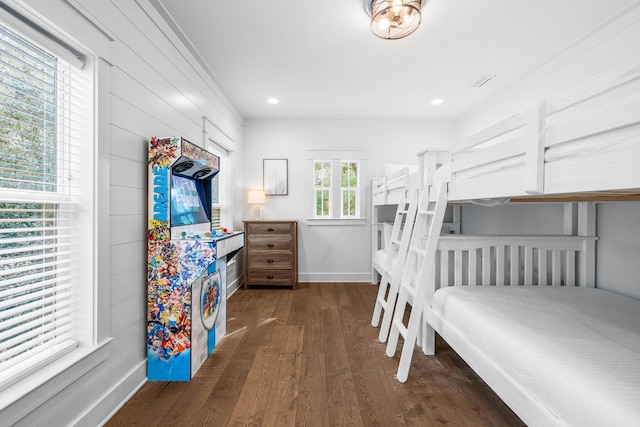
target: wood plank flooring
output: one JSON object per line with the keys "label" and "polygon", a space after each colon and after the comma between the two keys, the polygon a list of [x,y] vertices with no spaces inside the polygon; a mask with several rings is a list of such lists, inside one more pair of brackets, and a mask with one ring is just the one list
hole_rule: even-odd
{"label": "wood plank flooring", "polygon": [[377,287],[367,283],[300,283],[296,290],[278,289],[240,289],[229,299],[227,308],[228,328],[227,335],[190,382],[147,382],[106,425],[110,427],[123,426],[357,426],[512,426],[525,425],[441,339],[437,341],[437,357],[426,357],[416,348],[408,381],[403,385],[395,379],[400,350],[393,359],[385,356],[385,345],[377,340],[378,330],[370,325]]}

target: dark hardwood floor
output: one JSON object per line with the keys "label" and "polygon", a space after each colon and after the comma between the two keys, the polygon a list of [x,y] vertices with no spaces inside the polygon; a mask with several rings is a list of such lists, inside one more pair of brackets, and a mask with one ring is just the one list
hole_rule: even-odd
{"label": "dark hardwood floor", "polygon": [[393,359],[385,356],[385,345],[377,340],[378,329],[370,325],[377,287],[366,283],[300,283],[296,290],[278,289],[240,289],[227,301],[228,332],[191,382],[147,382],[108,423],[108,427],[127,426],[422,426],[440,425],[461,426],[511,426],[524,425],[517,417],[441,339],[437,341],[437,357],[426,357],[416,348],[408,381],[403,385],[395,379],[400,350]]}

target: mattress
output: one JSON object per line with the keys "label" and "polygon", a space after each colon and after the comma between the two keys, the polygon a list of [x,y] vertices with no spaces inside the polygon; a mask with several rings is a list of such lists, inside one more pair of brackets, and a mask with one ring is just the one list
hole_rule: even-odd
{"label": "mattress", "polygon": [[[394,271],[398,255],[398,250],[392,250],[390,256],[388,250],[383,249],[376,251],[374,258],[375,262],[383,268],[389,264],[387,264],[389,256],[393,257],[391,265],[390,272]],[[383,273],[379,272],[381,274]]]}
{"label": "mattress", "polygon": [[[429,320],[436,330],[456,334],[473,353],[495,367],[495,375],[504,377],[532,401],[533,405],[545,409],[558,424],[574,426],[638,425],[640,421],[640,301],[595,288],[531,286],[479,287],[451,287],[440,289],[434,294]],[[491,386],[491,379],[484,379]]]}

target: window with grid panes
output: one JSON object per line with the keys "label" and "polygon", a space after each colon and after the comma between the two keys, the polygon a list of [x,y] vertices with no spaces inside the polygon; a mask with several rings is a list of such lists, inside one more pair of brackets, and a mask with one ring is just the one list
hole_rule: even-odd
{"label": "window with grid panes", "polygon": [[308,152],[309,162],[311,169],[311,179],[309,203],[311,212],[308,218],[311,225],[329,224],[334,225],[365,225],[365,209],[363,205],[365,201],[364,187],[362,183],[363,170],[367,155],[365,151],[347,151],[313,150]]}
{"label": "window with grid panes", "polygon": [[341,217],[345,218],[352,217],[360,217],[360,212],[358,200],[359,190],[359,161],[341,161],[341,199],[342,204],[341,209]]}
{"label": "window with grid panes", "polygon": [[314,184],[314,215],[317,217],[327,217],[331,216],[331,182],[332,166],[330,161],[315,161],[314,164],[313,178]]}

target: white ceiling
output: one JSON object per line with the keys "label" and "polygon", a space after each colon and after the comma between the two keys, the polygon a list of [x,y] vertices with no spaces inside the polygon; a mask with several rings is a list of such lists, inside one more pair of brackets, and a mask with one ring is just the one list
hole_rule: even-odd
{"label": "white ceiling", "polygon": [[[388,119],[455,118],[496,92],[518,81],[629,4],[630,0],[425,0],[421,28],[405,39],[390,41],[377,38],[369,31],[369,18],[364,9],[362,0],[213,0],[154,0],[156,8],[163,6],[208,66],[219,85],[245,119]],[[479,76],[496,75],[496,79],[481,88],[469,87]],[[437,107],[429,105],[433,98],[442,98],[445,102]],[[280,98],[280,104],[273,106],[265,101],[270,97]]]}

